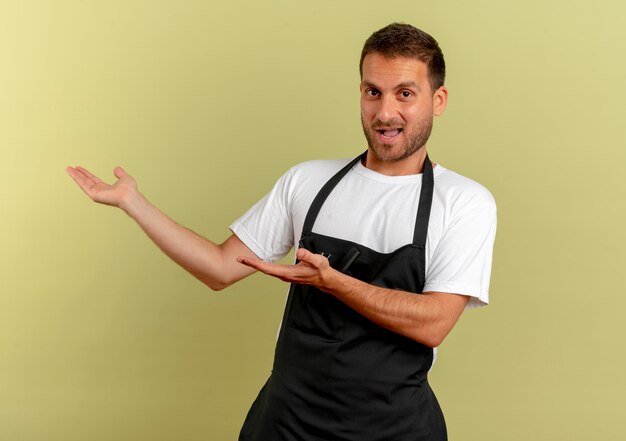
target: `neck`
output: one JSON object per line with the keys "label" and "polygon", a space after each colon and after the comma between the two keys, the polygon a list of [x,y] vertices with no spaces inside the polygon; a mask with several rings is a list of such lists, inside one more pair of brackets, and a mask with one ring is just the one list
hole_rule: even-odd
{"label": "neck", "polygon": [[398,176],[419,174],[423,172],[424,164],[427,153],[425,147],[422,147],[408,157],[398,161],[388,161],[379,157],[369,148],[362,164],[367,168],[381,174],[391,176]]}

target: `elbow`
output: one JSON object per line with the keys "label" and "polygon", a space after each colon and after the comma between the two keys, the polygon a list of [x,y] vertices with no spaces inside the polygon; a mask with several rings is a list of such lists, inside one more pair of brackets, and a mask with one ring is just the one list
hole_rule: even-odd
{"label": "elbow", "polygon": [[230,286],[234,282],[225,279],[225,278],[212,277],[206,274],[202,274],[192,273],[194,276],[210,289],[213,291],[220,291]]}
{"label": "elbow", "polygon": [[219,279],[212,279],[208,280],[202,280],[204,284],[208,287],[213,291],[217,292],[229,287],[233,282],[225,280]]}
{"label": "elbow", "polygon": [[210,289],[215,292],[220,291],[228,287],[229,286],[228,284],[211,282],[205,282],[205,285]]}
{"label": "elbow", "polygon": [[428,337],[421,340],[420,342],[426,346],[431,348],[435,348],[441,345],[445,338],[445,336],[439,336],[433,335],[435,336],[428,336]]}
{"label": "elbow", "polygon": [[198,274],[193,275],[213,291],[220,291],[229,287],[234,284],[242,278],[242,274],[225,271],[217,272],[217,271],[210,274],[205,272]]}
{"label": "elbow", "polygon": [[420,332],[416,333],[413,337],[414,340],[425,345],[426,346],[431,348],[435,348],[441,345],[449,333],[449,329],[431,329],[426,332]]}

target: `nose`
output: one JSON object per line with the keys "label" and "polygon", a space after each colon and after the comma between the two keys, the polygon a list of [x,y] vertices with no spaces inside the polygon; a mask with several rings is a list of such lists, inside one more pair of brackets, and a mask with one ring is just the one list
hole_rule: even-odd
{"label": "nose", "polygon": [[377,110],[377,119],[383,123],[397,119],[399,114],[396,100],[394,99],[393,95],[383,96],[379,102],[379,106]]}

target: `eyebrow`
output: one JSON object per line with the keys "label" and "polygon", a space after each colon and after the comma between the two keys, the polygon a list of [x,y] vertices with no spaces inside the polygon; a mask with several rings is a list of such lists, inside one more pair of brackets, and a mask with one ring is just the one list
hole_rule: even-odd
{"label": "eyebrow", "polygon": [[[400,83],[393,88],[395,89],[408,88],[412,87],[418,90],[421,90],[420,86],[416,83],[413,81],[408,81]],[[379,89],[379,87],[375,84],[365,80],[362,82],[364,86]]]}
{"label": "eyebrow", "polygon": [[419,90],[421,89],[419,85],[413,81],[407,81],[409,82],[404,82],[397,85],[396,88],[406,88],[413,87]]}

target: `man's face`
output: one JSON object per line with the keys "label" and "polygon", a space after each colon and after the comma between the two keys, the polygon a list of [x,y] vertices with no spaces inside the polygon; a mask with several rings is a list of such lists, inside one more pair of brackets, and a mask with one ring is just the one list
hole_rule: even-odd
{"label": "man's face", "polygon": [[433,116],[443,113],[447,99],[447,92],[443,86],[432,92],[426,64],[416,59],[400,57],[387,58],[375,52],[366,56],[363,62],[363,73],[361,85],[361,117],[364,132],[371,150],[377,161],[389,163],[398,162],[409,157],[427,143],[432,128]]}

